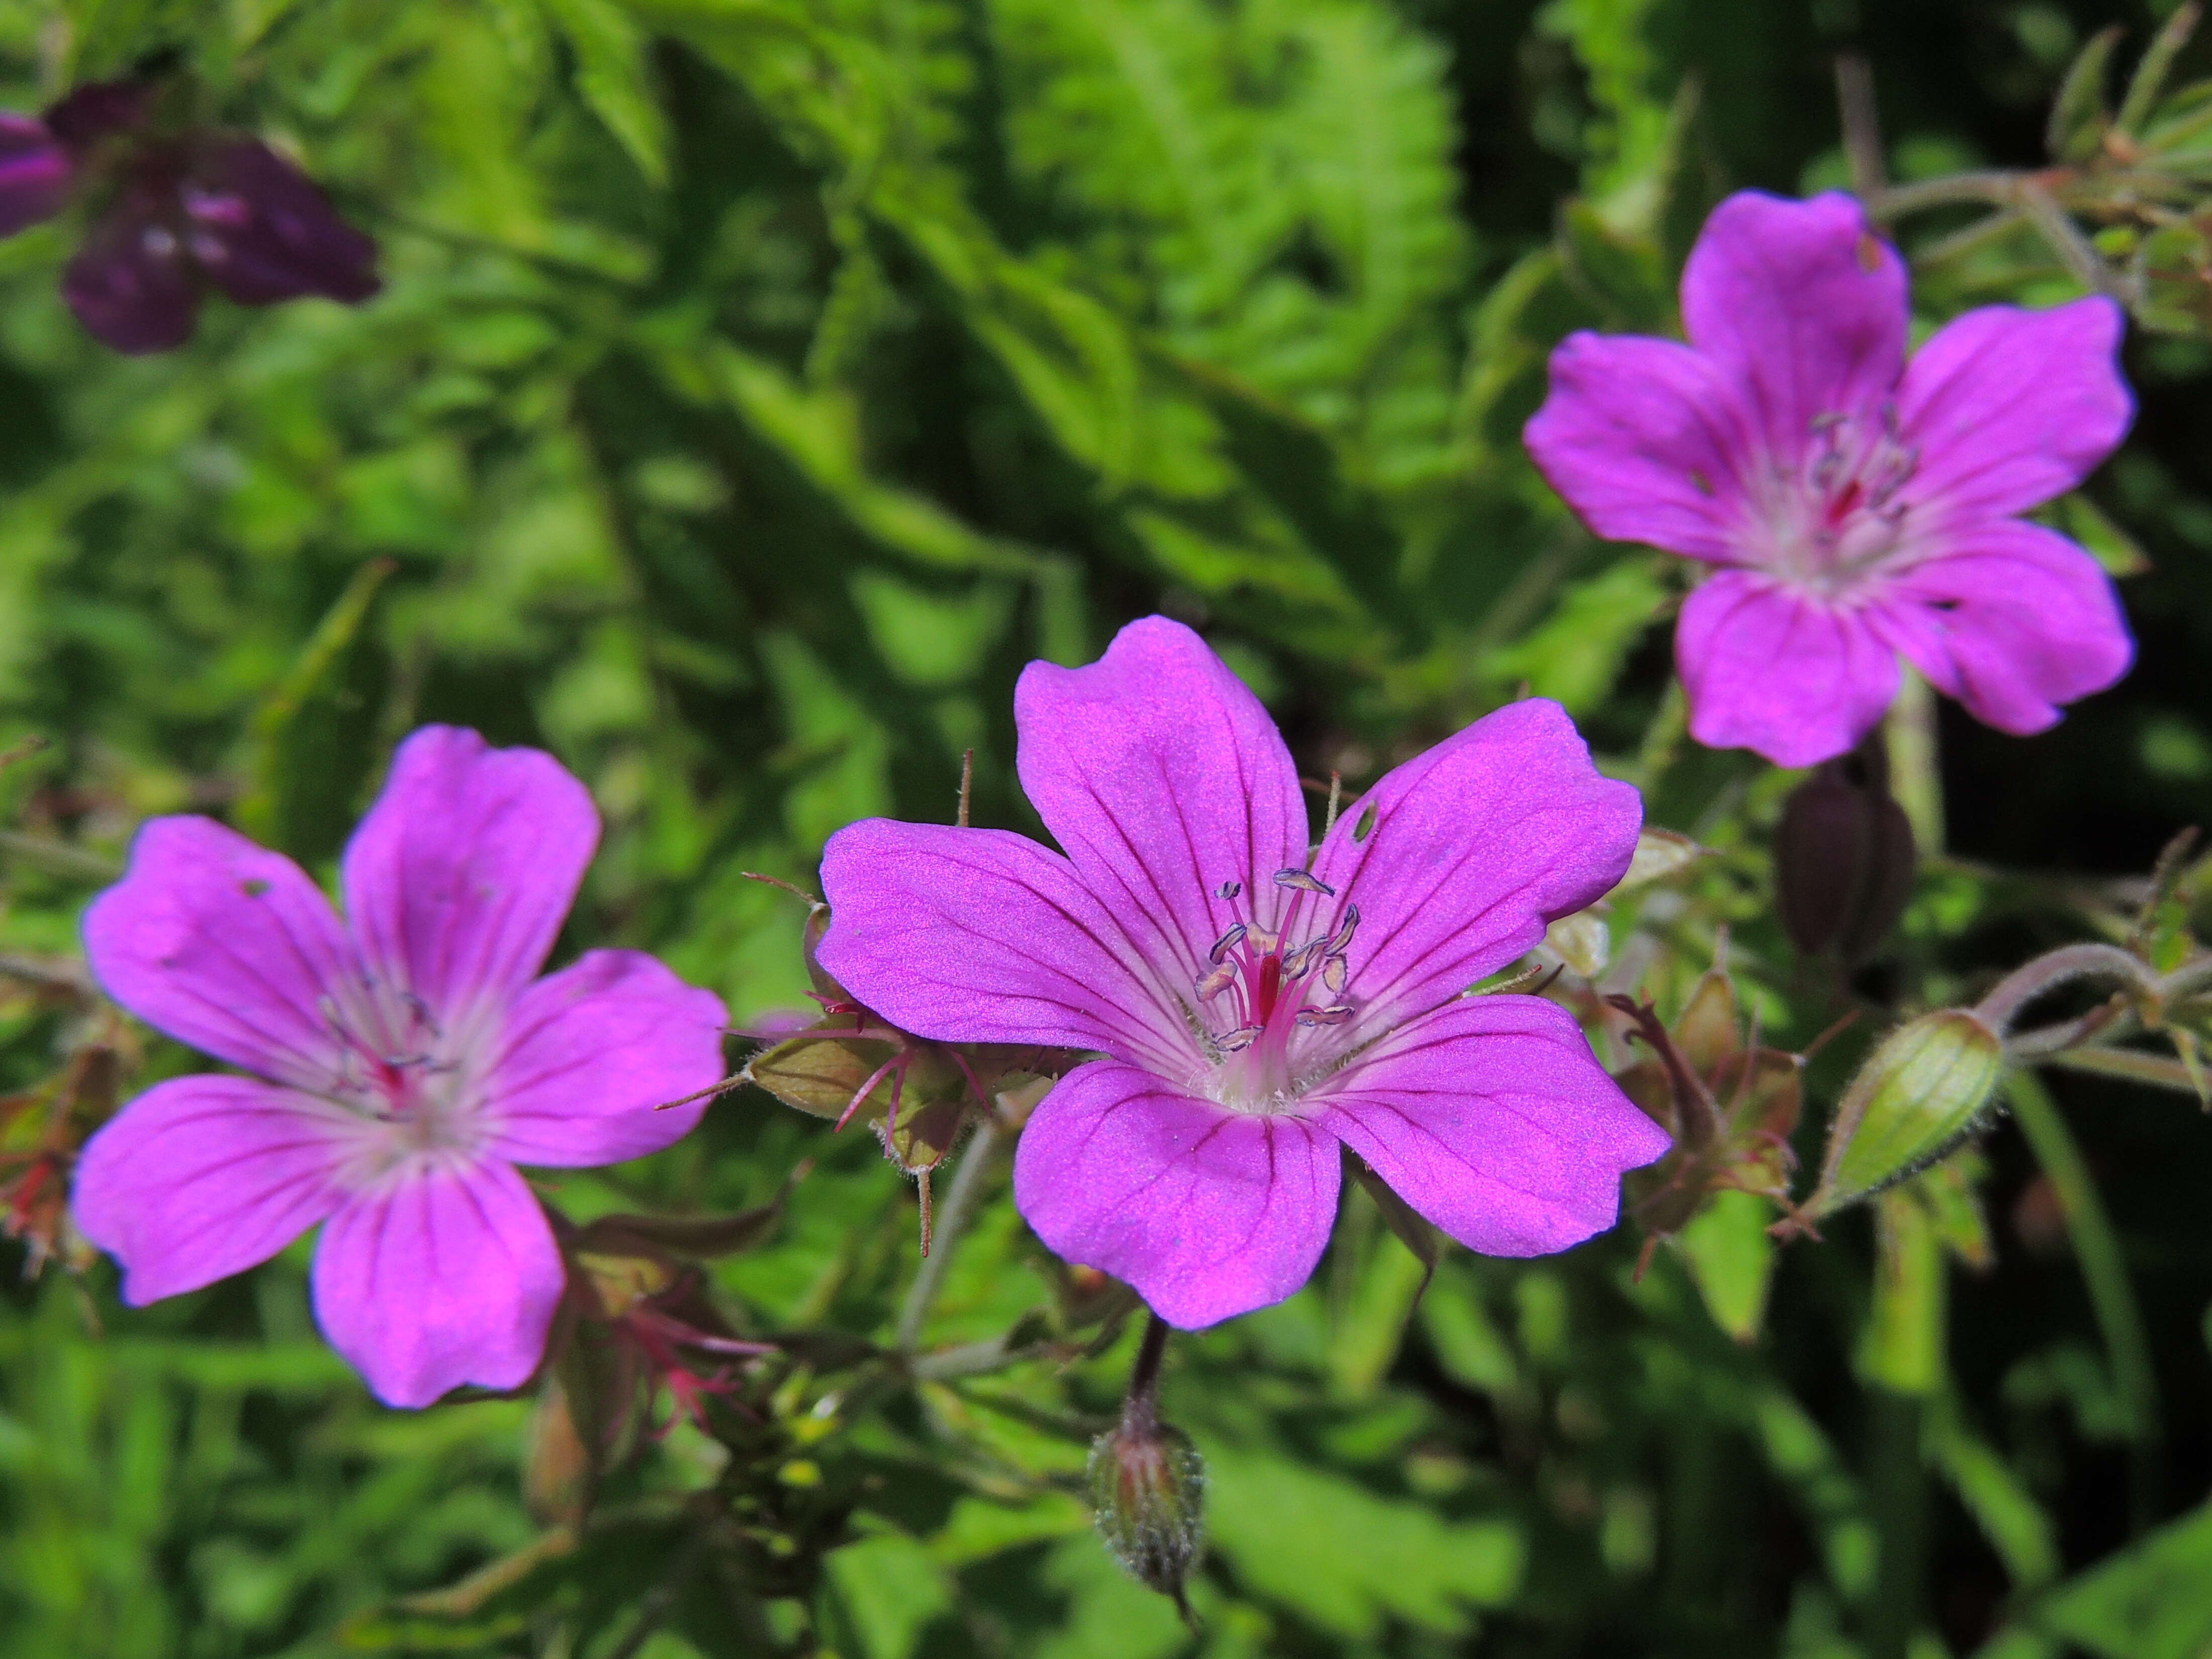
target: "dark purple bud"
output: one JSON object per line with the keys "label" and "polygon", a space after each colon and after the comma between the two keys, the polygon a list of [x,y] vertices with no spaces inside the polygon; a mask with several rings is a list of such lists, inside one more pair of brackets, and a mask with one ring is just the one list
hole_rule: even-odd
{"label": "dark purple bud", "polygon": [[209,279],[240,304],[266,305],[313,293],[356,304],[378,292],[374,241],[341,220],[319,187],[264,143],[245,137],[212,141],[198,152],[179,194],[191,256]]}
{"label": "dark purple bud", "polygon": [[126,80],[88,83],[77,87],[44,112],[44,124],[52,137],[80,154],[106,137],[142,128],[149,118],[159,87],[155,82]]}
{"label": "dark purple bud", "polygon": [[40,121],[20,115],[0,113],[0,236],[10,235],[61,210],[68,198],[74,173],[70,155]]}
{"label": "dark purple bud", "polygon": [[127,355],[141,355],[176,349],[191,336],[201,292],[181,237],[163,215],[169,204],[157,192],[135,188],[112,204],[93,225],[82,246],[66,267],[60,287],[64,297],[87,330],[104,343]]}
{"label": "dark purple bud", "polygon": [[1785,930],[1800,953],[1814,956],[1832,951],[1847,966],[1863,961],[1878,951],[1911,896],[1916,852],[1910,822],[1879,779],[1852,779],[1846,763],[1832,763],[1792,793],[1785,805],[1775,840],[1778,909]]}

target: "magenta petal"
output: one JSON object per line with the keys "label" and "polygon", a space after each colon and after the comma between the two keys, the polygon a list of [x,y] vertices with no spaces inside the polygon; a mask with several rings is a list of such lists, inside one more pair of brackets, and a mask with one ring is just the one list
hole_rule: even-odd
{"label": "magenta petal", "polygon": [[167,221],[165,203],[133,190],[94,221],[78,252],[64,267],[61,295],[88,332],[114,349],[127,355],[143,355],[177,349],[191,337],[201,301],[200,286],[180,235]]}
{"label": "magenta petal", "polygon": [[2112,300],[2096,295],[2041,312],[1994,306],[1966,313],[1941,330],[1913,356],[1898,394],[1900,434],[1918,453],[1918,465],[1905,497],[1958,517],[2007,515],[2036,506],[2075,487],[2119,444],[2133,416],[2133,398],[2118,371],[2117,355],[2125,317]]}
{"label": "magenta petal", "polygon": [[537,981],[509,1008],[486,1086],[494,1154],[514,1163],[556,1167],[593,1167],[657,1152],[690,1132],[707,1108],[705,1098],[664,1111],[654,1108],[711,1086],[724,1076],[722,1041],[726,1010],[714,994],[686,986],[654,957],[634,951],[590,951],[568,968]]}
{"label": "magenta petal", "polygon": [[874,818],[850,825],[830,837],[821,869],[832,921],[817,951],[823,967],[861,1001],[905,1030],[939,1040],[1008,1042],[1103,1050],[1175,1074],[1189,1074],[1200,1063],[1196,1047],[1174,999],[1189,985],[1172,986],[1146,963],[1111,916],[1079,883],[1066,860],[1025,837],[1002,831],[903,823]]}
{"label": "magenta petal", "polygon": [[1540,471],[1595,534],[1610,539],[1644,543],[1680,555],[1724,562],[1735,558],[1747,483],[1740,472],[1757,444],[1730,385],[1708,358],[1682,345],[1663,340],[1579,332],[1569,337],[1551,356],[1551,392],[1524,431],[1527,447]]}
{"label": "magenta petal", "polygon": [[496,1161],[471,1162],[454,1155],[419,1155],[339,1208],[323,1230],[313,1262],[313,1289],[317,1319],[331,1345],[360,1371],[380,1399],[392,1406],[422,1407],[462,1383],[507,1390],[526,1382],[539,1364],[550,1321],[564,1286],[564,1268],[544,1212],[515,1170]]}
{"label": "magenta petal", "polygon": [[356,304],[374,295],[380,285],[374,272],[376,244],[339,217],[321,190],[292,165],[256,139],[228,139],[210,145],[198,157],[181,193],[196,256],[204,273],[233,300],[246,305],[265,305],[311,293]]}
{"label": "magenta petal", "polygon": [[1018,1147],[1014,1175],[1017,1206],[1042,1242],[1065,1260],[1098,1269],[1132,1284],[1161,1317],[1182,1329],[1196,1329],[1288,1297],[1310,1279],[1334,1224],[1341,1175],[1337,1145],[1331,1136],[1297,1115],[1238,1113],[1180,1094],[1146,1072],[1110,1060],[1080,1066],[1057,1085],[1027,1122]]}
{"label": "magenta petal", "polygon": [[1421,1215],[1467,1247],[1493,1256],[1529,1256],[1566,1249],[1611,1227],[1618,1218],[1622,1174],[1662,1158],[1670,1146],[1668,1137],[1626,1097],[1598,1064],[1575,1020],[1563,1008],[1535,996],[1496,995],[1465,999],[1391,1035],[1316,1092],[1319,1123],[1352,1147]]}
{"label": "magenta petal", "polygon": [[448,1029],[507,1003],[532,980],[555,940],[596,847],[599,821],[588,792],[550,756],[529,749],[493,750],[474,732],[435,725],[419,729],[398,746],[386,785],[345,849],[342,876],[348,911],[367,966],[391,986],[418,997]]}
{"label": "magenta petal", "polygon": [[[1309,822],[1295,768],[1273,720],[1255,696],[1188,627],[1152,616],[1125,626],[1098,662],[1077,670],[1033,661],[1017,686],[1018,769],[1024,788],[1087,887],[1128,927],[1147,958],[1189,984],[1204,972],[1203,952],[1234,921],[1246,916],[1267,924],[1282,895],[1270,884],[1275,871],[1304,863]],[[1247,886],[1242,911],[1218,893],[1230,881]]]}
{"label": "magenta petal", "polygon": [[242,1068],[309,1091],[326,1091],[341,1074],[341,1045],[327,1018],[327,993],[345,981],[349,953],[338,921],[321,892],[293,862],[203,817],[151,819],[138,831],[124,880],[100,895],[85,914],[83,933],[89,965],[108,994],[132,1013],[177,1040]]}
{"label": "magenta petal", "polygon": [[1895,657],[1861,612],[1829,607],[1769,578],[1749,572],[1720,571],[1686,599],[1678,621],[1675,658],[1689,703],[1689,731],[1697,742],[1712,748],[1747,747],[1782,767],[1803,767],[1844,753],[1878,721],[1896,695],[1899,679]]}
{"label": "magenta petal", "polygon": [[194,1290],[266,1261],[332,1212],[343,1199],[338,1172],[362,1141],[362,1121],[330,1103],[249,1079],[208,1074],[167,1080],[135,1098],[88,1141],[76,1171],[72,1197],[73,1212],[83,1235],[124,1266],[123,1299],[134,1306]]}
{"label": "magenta petal", "polygon": [[1908,322],[1907,275],[1897,252],[1875,233],[1854,198],[1832,191],[1802,203],[1748,191],[1728,198],[1710,216],[1686,265],[1680,292],[1684,322],[1691,343],[1716,363],[1729,383],[1743,386],[1750,418],[1776,459],[1793,466],[1813,444],[1821,416],[1865,413],[1891,393],[1904,367]]}
{"label": "magenta petal", "polygon": [[2089,554],[2051,530],[2030,523],[2000,519],[1960,536],[1951,552],[1914,567],[1891,580],[1883,600],[1869,612],[1873,626],[1939,690],[1961,702],[1976,718],[1998,729],[2021,736],[2045,730],[2059,719],[2058,706],[2111,686],[2124,675],[2132,663],[2133,647],[2113,585]]}
{"label": "magenta petal", "polygon": [[41,121],[18,115],[0,113],[0,236],[11,235],[58,212],[68,200],[74,169],[68,153]]}
{"label": "magenta petal", "polygon": [[1600,776],[1565,710],[1548,699],[1530,699],[1500,708],[1392,772],[1342,812],[1316,860],[1314,875],[1335,890],[1334,917],[1356,904],[1361,915],[1349,949],[1351,998],[1360,1009],[1360,1030],[1377,1032],[1451,998],[1534,946],[1552,919],[1583,908],[1616,884],[1632,859],[1643,812],[1635,788]]}

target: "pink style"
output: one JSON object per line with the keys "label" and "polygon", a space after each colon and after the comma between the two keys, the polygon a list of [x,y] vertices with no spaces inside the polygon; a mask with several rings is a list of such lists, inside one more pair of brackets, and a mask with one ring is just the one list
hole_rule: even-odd
{"label": "pink style", "polygon": [[833,836],[823,867],[832,919],[819,958],[843,986],[892,1021],[931,1039],[1042,1045],[1095,1052],[1054,1087],[1023,1130],[1014,1171],[1018,1207],[1052,1250],[1128,1281],[1173,1325],[1195,1329],[1291,1296],[1310,1277],[1333,1227],[1347,1146],[1427,1218],[1471,1249],[1506,1256],[1556,1252],[1613,1224],[1622,1172],[1658,1158],[1668,1140],[1601,1070],[1571,1016],[1537,996],[1466,994],[1474,984],[1533,947],[1549,921],[1603,895],[1626,870],[1641,822],[1636,791],[1599,776],[1565,711],[1542,700],[1502,708],[1384,777],[1314,847],[1299,778],[1278,731],[1255,697],[1187,627],[1154,617],[1125,628],[1101,661],[1080,670],[1031,663],[1017,690],[1019,779],[1065,854],[1012,833],[867,820]]}
{"label": "pink style", "polygon": [[1806,766],[1845,752],[1878,721],[1898,692],[1900,656],[1983,722],[2015,735],[2041,732],[2059,720],[2058,707],[2112,685],[2130,668],[2133,647],[2111,582],[2082,548],[2017,515],[2072,489],[2120,443],[2133,402],[2115,364],[2124,313],[2101,296],[2038,311],[1991,306],[1958,317],[1909,357],[1906,270],[1850,198],[1834,192],[1801,203],[1747,191],[1724,201],[1709,218],[1683,272],[1680,307],[1688,342],[1577,332],[1553,353],[1550,395],[1525,432],[1529,453],[1549,482],[1598,536],[1650,544],[1715,568],[1683,605],[1675,646],[1693,737],[1712,748],[1747,747],[1782,766]]}

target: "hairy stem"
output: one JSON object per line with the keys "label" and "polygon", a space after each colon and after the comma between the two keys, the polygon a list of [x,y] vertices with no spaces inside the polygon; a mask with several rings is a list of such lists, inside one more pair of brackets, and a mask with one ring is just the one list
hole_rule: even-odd
{"label": "hairy stem", "polygon": [[[1973,1012],[2001,1037],[2008,1036],[2011,1026],[2027,1006],[2046,993],[2072,982],[2091,977],[2118,981],[2135,989],[2152,990],[2154,978],[2136,957],[2117,946],[2091,941],[2065,947],[2037,957],[2010,973],[1987,994]],[[2040,1053],[2050,1039],[2031,1032],[2014,1045],[2020,1053]]]}
{"label": "hairy stem", "polygon": [[1157,1426],[1158,1377],[1170,1328],[1158,1314],[1148,1310],[1148,1321],[1133,1369],[1121,1419],[1125,1431],[1148,1434]]}

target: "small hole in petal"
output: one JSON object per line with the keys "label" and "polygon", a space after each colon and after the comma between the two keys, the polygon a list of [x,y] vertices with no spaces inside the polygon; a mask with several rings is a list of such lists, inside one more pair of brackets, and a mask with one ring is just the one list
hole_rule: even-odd
{"label": "small hole in petal", "polygon": [[255,878],[246,879],[240,884],[240,890],[246,896],[257,898],[264,896],[270,890],[271,883],[266,879]]}
{"label": "small hole in petal", "polygon": [[1353,837],[1355,843],[1363,843],[1373,831],[1377,816],[1377,807],[1373,804],[1369,804],[1362,812],[1354,826]]}

